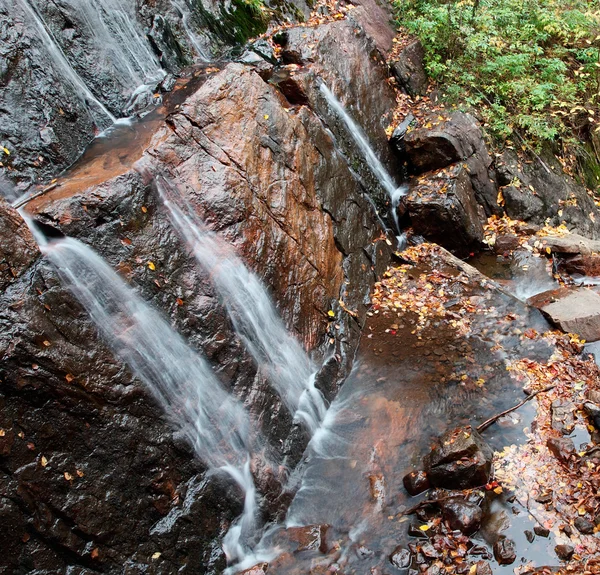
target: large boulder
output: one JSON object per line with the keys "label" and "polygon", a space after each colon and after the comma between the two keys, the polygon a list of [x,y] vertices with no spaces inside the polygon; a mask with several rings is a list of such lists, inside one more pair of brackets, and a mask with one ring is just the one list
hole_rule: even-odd
{"label": "large boulder", "polygon": [[464,163],[469,175],[477,201],[482,205],[488,215],[501,212],[497,203],[497,187],[491,157],[488,151],[480,125],[470,114],[459,112],[445,112],[428,116],[417,128],[408,130],[404,138],[405,152],[408,158],[410,167],[415,171],[422,172],[444,168],[458,162]]}
{"label": "large boulder", "polygon": [[450,489],[463,489],[485,485],[488,481],[492,464],[493,452],[477,431],[468,426],[449,431],[439,438],[435,445],[424,461],[432,486]]}
{"label": "large boulder", "polygon": [[408,194],[401,201],[400,211],[408,215],[414,232],[453,251],[463,253],[468,252],[480,246],[483,239],[483,228],[469,173],[461,164],[455,164],[447,168],[416,177],[411,180]]}
{"label": "large boulder", "polygon": [[577,334],[587,341],[595,341],[600,340],[600,296],[595,292],[585,288],[574,289],[562,287],[557,289],[544,292],[529,299],[528,302],[539,309],[551,322],[564,332]]}
{"label": "large boulder", "polygon": [[551,153],[547,152],[523,162],[513,150],[506,150],[496,161],[496,168],[504,202],[505,211],[511,218],[523,220],[543,225],[546,221],[555,226],[565,222],[569,228],[587,237],[595,239],[600,238],[600,211],[585,188],[577,183],[573,178],[564,172],[560,163]]}

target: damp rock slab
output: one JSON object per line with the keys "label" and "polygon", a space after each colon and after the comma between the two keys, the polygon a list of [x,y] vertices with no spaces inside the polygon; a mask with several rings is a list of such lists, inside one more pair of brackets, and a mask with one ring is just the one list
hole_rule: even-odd
{"label": "damp rock slab", "polygon": [[578,289],[560,288],[548,291],[530,298],[529,303],[540,310],[555,326],[567,333],[575,333],[587,341],[600,341],[600,295],[590,290],[583,288]]}

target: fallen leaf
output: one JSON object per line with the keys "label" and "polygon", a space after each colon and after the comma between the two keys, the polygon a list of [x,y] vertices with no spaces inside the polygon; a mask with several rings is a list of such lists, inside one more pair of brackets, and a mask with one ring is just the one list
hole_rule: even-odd
{"label": "fallen leaf", "polygon": [[148,268],[153,271],[156,269],[155,266],[155,264],[151,261],[150,260],[147,264]]}

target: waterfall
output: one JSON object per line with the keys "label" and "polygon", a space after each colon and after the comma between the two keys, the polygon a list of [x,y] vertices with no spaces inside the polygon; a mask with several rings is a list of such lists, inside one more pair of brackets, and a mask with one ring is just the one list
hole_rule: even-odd
{"label": "waterfall", "polygon": [[224,390],[207,362],[186,344],[183,338],[151,307],[136,294],[93,250],[77,240],[67,238],[49,243],[41,242],[41,250],[55,266],[61,278],[88,313],[101,334],[115,353],[150,390],[173,424],[186,437],[196,453],[212,471],[223,471],[230,475],[244,492],[244,512],[224,538],[224,549],[229,561],[243,560],[247,549],[244,543],[256,531],[257,509],[257,495],[250,469],[250,450],[258,441],[251,428],[248,415],[240,402]]}
{"label": "waterfall", "polygon": [[164,77],[164,72],[161,67],[157,57],[153,51],[147,38],[137,21],[135,3],[130,0],[69,0],[87,24],[101,53],[104,52],[105,58],[120,76],[121,84],[128,89],[144,85],[149,81],[156,82]]}
{"label": "waterfall", "polygon": [[203,46],[199,37],[190,27],[189,21],[191,14],[187,5],[184,0],[179,1],[175,0],[171,0],[171,4],[180,15],[182,26],[188,38],[195,50],[200,60],[206,62],[210,61],[210,57],[206,54],[206,50]]}
{"label": "waterfall", "polygon": [[41,38],[48,53],[59,70],[64,79],[70,83],[77,93],[77,94],[88,107],[98,109],[112,124],[117,120],[111,113],[98,99],[89,89],[77,72],[73,69],[52,33],[34,7],[30,5],[28,0],[17,0],[39,30]]}
{"label": "waterfall", "polygon": [[311,434],[318,428],[326,412],[324,397],[315,386],[316,369],[298,341],[288,332],[267,291],[257,276],[248,269],[230,246],[204,226],[192,209],[186,204],[180,192],[163,178],[157,178],[157,188],[175,229],[192,250],[197,261],[209,274],[225,304],[235,329],[254,359],[295,419],[302,422]]}
{"label": "waterfall", "polygon": [[366,135],[362,129],[351,117],[347,112],[341,103],[324,83],[320,83],[320,90],[323,95],[335,113],[344,123],[348,131],[361,151],[369,167],[388,194],[391,200],[399,189],[400,190],[389,173],[378,158],[371,146]]}

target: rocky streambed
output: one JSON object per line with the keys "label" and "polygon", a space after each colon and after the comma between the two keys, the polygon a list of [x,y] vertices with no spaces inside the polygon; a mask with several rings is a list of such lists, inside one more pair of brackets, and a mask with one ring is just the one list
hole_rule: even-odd
{"label": "rocky streambed", "polygon": [[[530,573],[543,568],[593,573],[596,552],[598,370],[583,347],[583,330],[595,337],[600,309],[560,315],[547,307],[583,292],[576,284],[599,274],[595,201],[551,157],[527,162],[512,150],[491,154],[475,116],[445,108],[429,95],[419,42],[395,34],[388,5],[373,2],[301,4],[274,6],[266,16],[238,5],[193,7],[181,2],[144,3],[133,22],[136,42],[151,44],[151,63],[167,74],[131,99],[130,86],[119,74],[109,82],[106,60],[91,64],[79,48],[97,43],[74,4],[46,6],[19,0],[12,27],[0,29],[10,57],[2,93],[11,106],[1,110],[3,168],[20,193],[27,189],[26,210],[48,241],[71,237],[91,247],[212,367],[219,387],[238,400],[264,440],[250,461],[257,492],[256,526],[230,571],[289,573]],[[168,418],[146,384],[114,350],[48,257],[43,257],[20,213],[0,199],[0,521],[3,545],[0,573],[222,573],[228,568],[222,541],[237,525],[248,497],[238,481],[198,458],[173,412]],[[244,338],[212,272],[200,266],[191,246],[179,236],[161,196],[164,181],[207,229],[229,245],[268,289],[290,334],[300,342],[316,367],[313,382],[330,407],[314,436],[296,420],[272,384],[275,378]],[[133,113],[139,117],[117,125],[93,142],[79,161],[63,172],[103,124],[96,117],[101,104],[112,114]],[[477,434],[476,426],[528,398],[532,399]],[[410,249],[397,252],[397,226],[409,231]],[[72,72],[92,91],[87,100],[74,91]],[[464,258],[485,250],[474,262],[482,273],[424,237]],[[217,62],[187,64],[206,49]],[[34,82],[21,71],[47,68]],[[64,65],[56,46],[73,68],[66,83]],[[549,321],[581,337],[554,330]]]}

